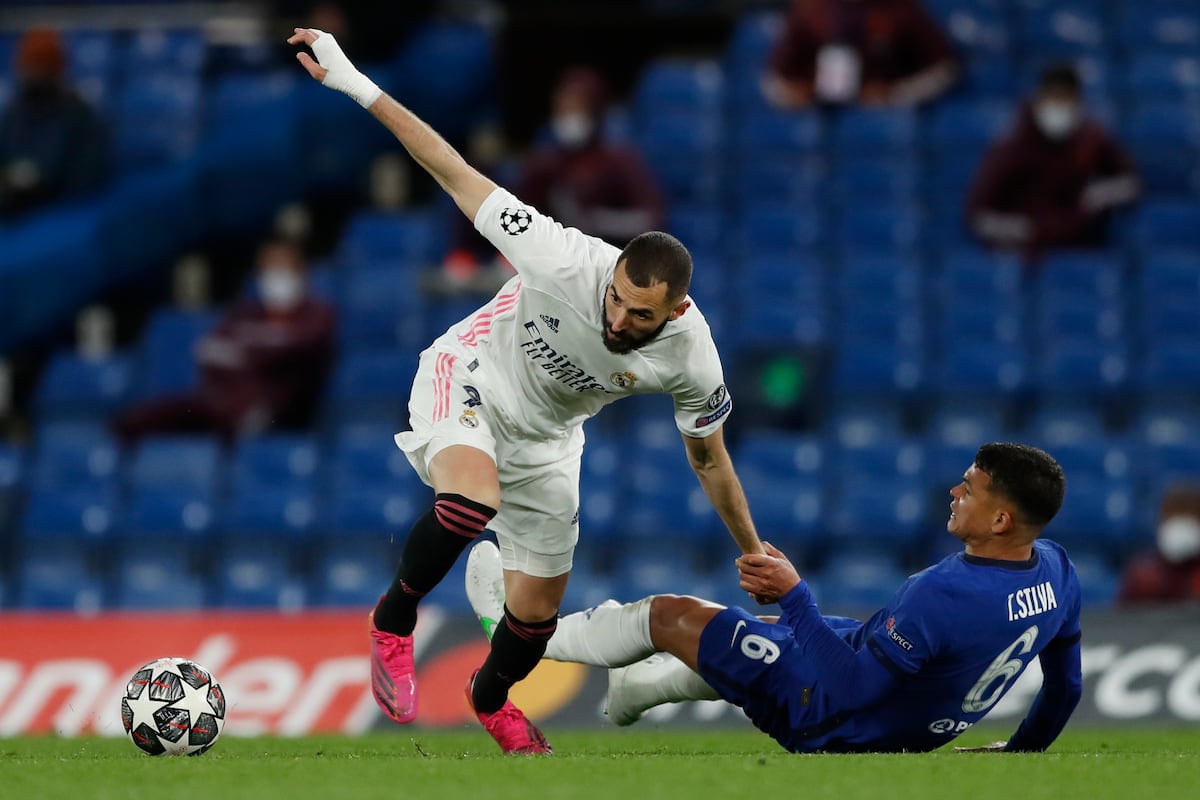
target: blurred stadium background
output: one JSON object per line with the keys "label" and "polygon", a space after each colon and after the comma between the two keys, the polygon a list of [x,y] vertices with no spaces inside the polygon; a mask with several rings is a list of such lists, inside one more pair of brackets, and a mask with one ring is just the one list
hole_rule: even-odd
{"label": "blurred stadium background", "polygon": [[[960,49],[966,76],[952,94],[924,109],[783,113],[767,107],[756,88],[782,5],[768,2],[445,3],[410,25],[400,45],[364,70],[450,138],[461,143],[480,113],[497,113],[517,138],[532,135],[556,71],[575,53],[595,53],[625,100],[613,127],[641,147],[669,196],[669,226],[692,249],[698,270],[693,294],[713,325],[737,408],[726,430],[762,536],[794,555],[829,610],[871,609],[910,573],[956,544],[944,531],[949,490],[980,442],[1017,439],[1049,449],[1070,477],[1067,502],[1050,535],[1070,547],[1093,609],[1112,603],[1118,570],[1132,552],[1152,544],[1158,496],[1174,475],[1200,476],[1200,7],[1192,0],[925,0]],[[421,273],[445,254],[447,217],[433,194],[400,213],[370,210],[364,188],[372,159],[398,148],[371,118],[345,98],[311,83],[271,38],[280,33],[272,9],[249,3],[5,2],[0,16],[0,63],[10,64],[16,36],[27,23],[53,23],[66,33],[75,84],[109,116],[121,166],[116,182],[94,202],[58,208],[0,229],[0,358],[10,385],[7,436],[0,440],[0,610],[368,608],[388,583],[397,539],[428,499],[390,435],[402,427],[416,352],[480,300],[421,295]],[[215,318],[170,303],[170,277],[176,261],[199,250],[219,261],[269,233],[281,209],[305,203],[325,237],[314,255],[314,282],[340,310],[339,358],[312,431],[238,441],[223,448],[216,439],[161,437],[124,450],[110,435],[112,411],[133,400],[195,379],[187,353]],[[979,248],[963,233],[962,209],[969,176],[1048,60],[1067,58],[1081,66],[1090,110],[1108,123],[1137,161],[1146,190],[1136,209],[1118,218],[1111,244],[1101,251],[1049,255],[1037,270]],[[681,590],[740,604],[729,570],[731,547],[685,462],[666,398],[615,404],[590,425],[583,475],[582,537],[566,607]],[[116,313],[117,348],[108,354],[81,353],[74,342],[76,316],[98,303]],[[455,574],[435,599],[456,613],[469,613]],[[579,51],[582,29],[603,19],[601,41]],[[546,41],[543,64],[522,43]],[[11,72],[0,72],[0,101],[11,91]],[[242,277],[213,269],[231,288]]]}

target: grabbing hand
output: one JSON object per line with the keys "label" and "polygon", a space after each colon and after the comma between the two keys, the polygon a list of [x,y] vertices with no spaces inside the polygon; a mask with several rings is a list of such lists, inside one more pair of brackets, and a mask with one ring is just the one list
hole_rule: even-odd
{"label": "grabbing hand", "polygon": [[341,49],[333,36],[318,29],[295,28],[292,36],[287,40],[289,44],[307,44],[316,56],[316,60],[304,52],[297,53],[297,59],[312,77],[328,87],[345,93],[365,108],[370,106],[382,95],[382,90],[355,67]]}
{"label": "grabbing hand", "polygon": [[768,542],[763,542],[765,554],[749,553],[738,558],[736,562],[740,575],[740,587],[755,596],[756,600],[760,598],[776,600],[786,594],[800,582],[799,574],[784,554]]}

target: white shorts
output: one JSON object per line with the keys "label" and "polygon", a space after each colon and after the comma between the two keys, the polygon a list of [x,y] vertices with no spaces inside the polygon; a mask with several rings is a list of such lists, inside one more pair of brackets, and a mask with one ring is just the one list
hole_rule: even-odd
{"label": "white shorts", "polygon": [[556,440],[525,439],[509,425],[503,415],[490,408],[486,393],[476,388],[466,362],[453,354],[430,349],[422,352],[409,403],[411,431],[396,434],[395,440],[425,484],[430,485],[429,465],[435,455],[451,445],[465,445],[487,453],[497,465],[501,494],[501,508],[488,527],[497,534],[503,567],[537,577],[555,577],[571,571],[573,551],[578,540],[579,478],[584,435],[581,427]]}

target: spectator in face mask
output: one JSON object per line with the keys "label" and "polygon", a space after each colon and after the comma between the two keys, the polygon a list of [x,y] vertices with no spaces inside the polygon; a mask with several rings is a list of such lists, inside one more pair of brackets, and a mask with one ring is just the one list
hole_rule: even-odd
{"label": "spectator in face mask", "polygon": [[1128,566],[1123,574],[1117,600],[1124,604],[1161,604],[1200,601],[1200,484],[1182,483],[1170,487],[1161,502],[1156,537],[1156,549],[1138,556]]}
{"label": "spectator in face mask", "polygon": [[904,106],[919,105],[944,93],[958,77],[957,57],[948,38],[917,0],[793,0],[784,30],[771,55],[761,88],[769,102],[781,108],[796,108],[816,103],[835,106],[855,103]]}
{"label": "spectator in face mask", "polygon": [[1043,71],[1035,97],[1021,110],[1012,130],[989,148],[973,180],[968,199],[967,220],[971,231],[987,245],[1021,251],[1031,258],[1050,248],[1099,246],[1105,242],[1109,210],[1134,202],[1140,190],[1133,162],[1099,123],[1085,115],[1079,76],[1073,67],[1059,64]]}
{"label": "spectator in face mask", "polygon": [[107,178],[110,158],[108,130],[100,117],[65,82],[66,55],[60,37],[51,30],[34,29],[24,34],[18,44],[13,65],[16,82],[12,102],[0,115],[0,216],[15,216],[55,201],[72,198],[99,188]]}
{"label": "spectator in face mask", "polygon": [[533,151],[522,163],[516,193],[524,202],[539,208],[565,226],[582,229],[621,248],[642,231],[660,229],[664,223],[663,199],[659,187],[636,151],[604,140],[605,114],[609,100],[608,88],[602,77],[591,69],[576,67],[565,72],[553,91],[550,124],[553,142]]}
{"label": "spectator in face mask", "polygon": [[149,401],[126,411],[116,422],[117,433],[128,442],[148,433],[187,432],[214,432],[226,439],[267,430],[301,428],[309,424],[329,367],[334,344],[335,316],[331,306],[310,294],[303,257],[295,245],[282,241],[269,241],[259,249],[253,298],[237,305],[198,343],[195,354],[201,379],[193,391]]}

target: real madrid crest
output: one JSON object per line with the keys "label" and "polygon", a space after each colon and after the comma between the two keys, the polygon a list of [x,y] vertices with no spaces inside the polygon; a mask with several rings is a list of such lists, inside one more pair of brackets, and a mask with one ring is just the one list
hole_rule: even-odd
{"label": "real madrid crest", "polygon": [[631,389],[637,381],[637,376],[630,372],[626,371],[622,372],[615,372],[610,375],[610,380],[612,384],[622,389]]}
{"label": "real madrid crest", "polygon": [[465,427],[471,428],[473,429],[478,427],[479,421],[474,410],[470,409],[465,409],[459,418],[459,422]]}

